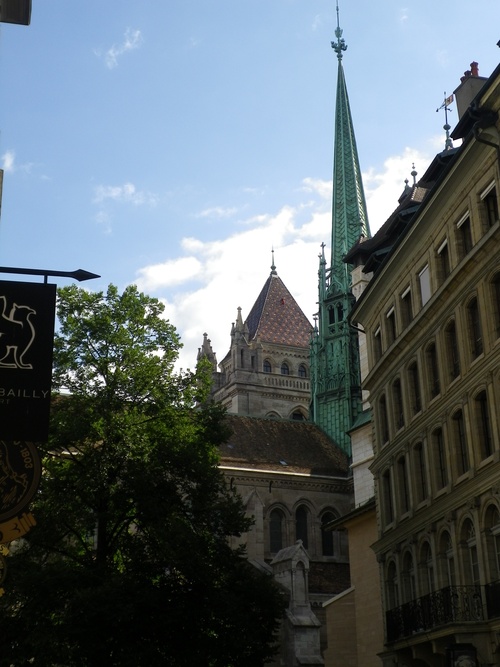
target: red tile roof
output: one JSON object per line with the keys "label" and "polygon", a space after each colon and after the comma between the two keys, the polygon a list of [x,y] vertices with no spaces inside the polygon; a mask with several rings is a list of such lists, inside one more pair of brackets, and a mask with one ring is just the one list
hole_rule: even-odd
{"label": "red tile roof", "polygon": [[259,337],[261,341],[299,347],[308,348],[312,326],[280,278],[275,274],[271,274],[267,280],[260,294],[250,312],[246,320],[249,331],[249,339],[253,340]]}

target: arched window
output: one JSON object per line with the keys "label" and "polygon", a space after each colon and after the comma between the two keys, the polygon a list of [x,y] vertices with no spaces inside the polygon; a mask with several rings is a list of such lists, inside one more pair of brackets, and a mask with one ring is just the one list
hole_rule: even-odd
{"label": "arched window", "polygon": [[427,498],[427,474],[425,458],[425,453],[422,442],[418,442],[413,448],[413,456],[414,478],[416,498],[418,504]]}
{"label": "arched window", "polygon": [[483,351],[483,345],[482,330],[478,303],[477,298],[473,297],[467,305],[467,316],[469,335],[471,354],[473,359],[479,356]]}
{"label": "arched window", "polygon": [[275,509],[270,512],[269,523],[270,549],[271,553],[276,553],[282,549],[284,545],[284,532],[285,518],[283,513],[280,509]]}
{"label": "arched window", "polygon": [[325,526],[329,523],[335,519],[335,515],[331,512],[325,512],[321,518],[322,549],[322,556],[334,556],[334,531],[330,530],[325,530]]}
{"label": "arched window", "polygon": [[492,505],[487,510],[485,516],[485,528],[489,577],[489,582],[494,582],[500,580],[500,514],[496,506]]}
{"label": "arched window", "polygon": [[478,441],[481,459],[485,459],[491,455],[493,450],[491,429],[487,393],[484,389],[476,395],[474,400],[475,414],[475,424],[477,431]]}
{"label": "arched window", "polygon": [[444,531],[440,538],[439,555],[441,582],[451,587],[456,585],[456,576],[454,552],[450,533],[448,531]]}
{"label": "arched window", "polygon": [[440,393],[440,384],[438,362],[437,352],[435,343],[433,342],[427,346],[425,355],[427,367],[428,385],[430,398],[433,398]]}
{"label": "arched window", "polygon": [[265,359],[263,363],[263,372],[266,373],[271,373],[272,371],[272,367],[270,361],[267,359]]}
{"label": "arched window", "polygon": [[460,409],[453,413],[452,418],[453,441],[455,449],[454,456],[456,462],[458,475],[460,476],[469,470],[469,459],[463,411]]}
{"label": "arched window", "polygon": [[445,338],[447,354],[447,358],[448,370],[450,381],[456,378],[460,373],[460,362],[457,336],[455,320],[451,320],[445,328]]}
{"label": "arched window", "polygon": [[388,610],[393,609],[399,606],[399,594],[398,587],[397,572],[395,563],[391,561],[388,566],[386,580],[387,604]]}
{"label": "arched window", "polygon": [[307,376],[307,372],[306,367],[304,364],[300,364],[298,370],[298,376],[301,378],[306,378]]}
{"label": "arched window", "polygon": [[306,418],[303,413],[299,410],[295,410],[292,414],[291,416],[292,420],[297,421],[301,421],[306,419]]}
{"label": "arched window", "polygon": [[417,414],[422,408],[419,375],[417,361],[413,361],[408,368],[411,408],[413,415]]}
{"label": "arched window", "polygon": [[467,519],[462,526],[461,535],[462,556],[463,560],[463,567],[466,579],[465,584],[468,585],[478,585],[480,581],[479,565],[476,535],[473,523],[470,519]]}
{"label": "arched window", "polygon": [[284,375],[289,375],[289,367],[287,363],[285,362],[283,362],[281,366],[281,374]]}
{"label": "arched window", "polygon": [[402,583],[404,602],[410,602],[416,598],[415,572],[414,571],[413,558],[411,552],[406,552],[404,555],[403,560]]}
{"label": "arched window", "polygon": [[308,516],[309,512],[305,506],[302,505],[297,508],[296,513],[296,540],[302,540],[303,545],[306,550],[308,547]]}
{"label": "arched window", "polygon": [[392,389],[393,408],[394,412],[395,428],[397,430],[401,429],[405,423],[404,418],[402,393],[401,382],[399,378],[398,378],[393,382]]}
{"label": "arched window", "polygon": [[381,444],[386,443],[389,439],[388,421],[387,406],[386,396],[382,394],[379,400],[379,412],[380,430],[380,434]]}
{"label": "arched window", "polygon": [[432,450],[434,453],[434,465],[435,471],[436,489],[439,490],[445,487],[448,483],[448,467],[446,457],[446,452],[442,428],[438,428],[433,431],[431,438],[432,442]]}
{"label": "arched window", "polygon": [[433,592],[435,590],[434,575],[434,562],[433,562],[431,546],[428,542],[424,542],[421,549],[421,556],[420,560],[421,572],[421,590],[426,594]]}

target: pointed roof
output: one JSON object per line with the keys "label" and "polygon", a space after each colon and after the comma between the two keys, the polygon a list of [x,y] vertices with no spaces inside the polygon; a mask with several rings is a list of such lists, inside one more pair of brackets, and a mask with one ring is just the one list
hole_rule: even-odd
{"label": "pointed roof", "polygon": [[366,205],[353,124],[342,62],[342,52],[347,49],[338,22],[338,5],[337,7],[337,28],[335,32],[338,41],[332,43],[332,48],[336,51],[338,59],[338,71],[336,101],[333,184],[332,229],[332,256],[331,267],[337,278],[342,282],[345,275],[342,258],[361,236],[368,238],[370,234]]}
{"label": "pointed roof", "polygon": [[272,271],[244,323],[248,328],[249,341],[259,339],[264,342],[301,347],[309,347],[312,326],[297,303],[276,272],[273,264]]}

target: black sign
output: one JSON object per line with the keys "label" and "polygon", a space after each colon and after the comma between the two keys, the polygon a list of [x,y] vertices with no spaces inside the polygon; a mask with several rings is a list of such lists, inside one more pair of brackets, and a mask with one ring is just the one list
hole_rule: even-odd
{"label": "black sign", "polygon": [[46,441],[48,437],[52,367],[56,288],[54,284],[29,283],[0,281],[0,440],[27,441]]}

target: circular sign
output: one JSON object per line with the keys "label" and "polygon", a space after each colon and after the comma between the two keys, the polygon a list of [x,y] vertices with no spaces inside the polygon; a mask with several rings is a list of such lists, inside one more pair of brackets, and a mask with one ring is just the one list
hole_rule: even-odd
{"label": "circular sign", "polygon": [[6,441],[0,440],[0,523],[4,522],[12,517],[20,514],[27,508],[37,489],[41,478],[41,464],[40,457],[36,448],[32,442],[20,441]]}

